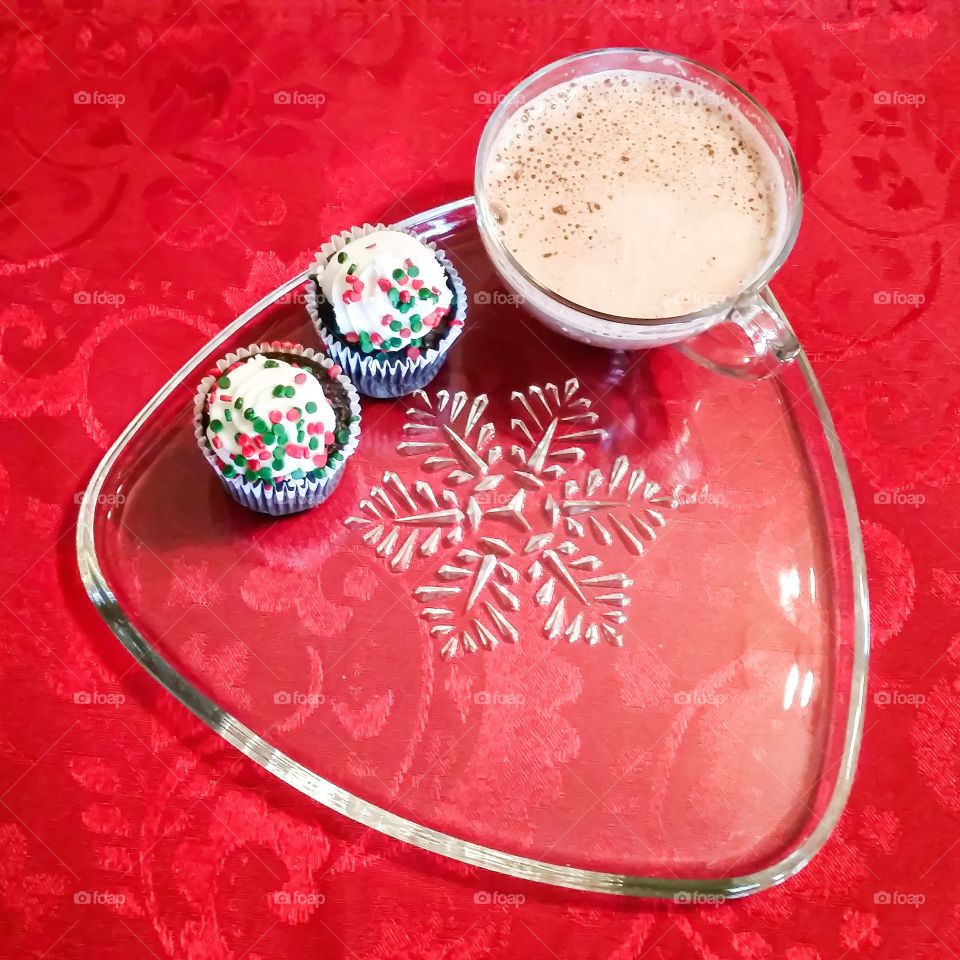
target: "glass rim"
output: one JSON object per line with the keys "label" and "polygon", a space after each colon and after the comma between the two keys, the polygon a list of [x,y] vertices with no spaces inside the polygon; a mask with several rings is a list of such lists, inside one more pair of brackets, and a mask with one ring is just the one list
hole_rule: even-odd
{"label": "glass rim", "polygon": [[[792,250],[798,234],[802,212],[802,187],[799,169],[793,149],[780,126],[767,109],[751,94],[728,76],[692,58],[651,48],[621,46],[600,48],[574,54],[547,64],[528,76],[505,95],[487,120],[477,148],[474,176],[474,190],[477,222],[482,236],[522,279],[548,300],[591,319],[620,325],[637,326],[660,326],[693,324],[706,318],[727,313],[743,302],[755,297],[781,268]],[[686,64],[706,73],[721,85],[731,88],[746,100],[771,132],[789,167],[794,189],[794,200],[789,206],[786,224],[778,251],[761,273],[735,295],[716,302],[698,310],[673,316],[654,318],[627,317],[596,310],[566,298],[537,281],[506,246],[494,222],[483,183],[483,162],[492,147],[495,129],[530,87],[545,76],[569,64],[612,54],[647,55]],[[752,127],[758,126],[747,118]]]}

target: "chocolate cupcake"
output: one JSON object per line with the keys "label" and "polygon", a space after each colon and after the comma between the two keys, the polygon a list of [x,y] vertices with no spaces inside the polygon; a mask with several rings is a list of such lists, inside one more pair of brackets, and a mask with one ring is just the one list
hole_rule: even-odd
{"label": "chocolate cupcake", "polygon": [[361,393],[375,397],[395,397],[413,392],[429,383],[440,369],[450,346],[461,333],[466,313],[466,294],[462,281],[444,254],[410,234],[399,230],[368,224],[333,238],[319,252],[307,284],[307,307],[329,354],[342,366]]}
{"label": "chocolate cupcake", "polygon": [[226,355],[201,382],[194,402],[195,434],[198,444],[231,496],[249,509],[276,516],[298,512],[320,504],[333,492],[341,477],[346,460],[357,447],[360,429],[360,411],[358,394],[338,364],[312,350],[287,342],[255,345]]}

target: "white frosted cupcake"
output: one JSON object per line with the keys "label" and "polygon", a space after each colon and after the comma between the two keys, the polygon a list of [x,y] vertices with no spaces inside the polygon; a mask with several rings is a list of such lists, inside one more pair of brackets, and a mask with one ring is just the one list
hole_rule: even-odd
{"label": "white frosted cupcake", "polygon": [[380,226],[365,225],[334,238],[320,250],[307,284],[307,307],[328,352],[342,366],[359,391],[372,397],[396,397],[423,387],[437,374],[449,348],[459,335],[466,315],[465,287],[443,252],[405,232]]}
{"label": "white frosted cupcake", "polygon": [[287,342],[255,345],[228,355],[200,382],[194,404],[195,434],[198,445],[232,497],[250,509],[276,516],[298,512],[320,504],[332,493],[339,481],[345,462],[359,443],[360,411],[358,394],[335,361],[311,350]]}

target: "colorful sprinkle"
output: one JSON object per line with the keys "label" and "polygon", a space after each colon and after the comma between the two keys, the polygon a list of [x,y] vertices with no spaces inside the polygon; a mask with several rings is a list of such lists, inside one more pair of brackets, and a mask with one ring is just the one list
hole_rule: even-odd
{"label": "colorful sprinkle", "polygon": [[227,389],[231,386],[231,382],[228,376],[224,375],[219,378],[217,382],[219,387],[223,389]]}
{"label": "colorful sprinkle", "polygon": [[311,414],[316,413],[317,409],[317,404],[313,401],[307,401],[304,408],[307,413]]}
{"label": "colorful sprinkle", "polygon": [[294,379],[294,383],[299,384],[303,384],[307,382],[307,373],[302,372],[295,375]]}

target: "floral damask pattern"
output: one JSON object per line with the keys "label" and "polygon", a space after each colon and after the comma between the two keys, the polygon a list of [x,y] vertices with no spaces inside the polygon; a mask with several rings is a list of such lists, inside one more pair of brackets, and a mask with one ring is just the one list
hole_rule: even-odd
{"label": "floral damask pattern", "polygon": [[[960,951],[958,646],[957,426],[960,368],[951,301],[958,282],[958,12],[948,0],[718,2],[429,4],[418,0],[302,6],[203,0],[150,6],[13,4],[0,11],[0,60],[5,78],[0,233],[0,677],[0,955],[14,957],[255,959],[297,955],[426,958],[504,956],[818,960],[954,956]],[[611,901],[518,883],[411,850],[308,802],[225,746],[136,670],[94,614],[78,581],[72,552],[77,495],[107,445],[162,382],[228,320],[306,263],[319,238],[349,222],[398,217],[469,192],[476,139],[498,96],[535,66],[578,49],[634,43],[689,53],[730,74],[773,108],[796,147],[808,201],[800,243],[776,285],[820,375],[848,455],[863,517],[877,640],[860,770],[847,812],[821,855],[793,882],[743,903],[672,905]],[[322,719],[358,750],[376,750],[382,726],[397,719],[388,684],[364,702],[306,652],[300,668],[308,690],[329,692]],[[530,798],[554,790],[580,742],[563,709],[579,695],[579,678],[563,672],[536,682],[553,690],[533,737],[552,731],[556,762],[531,769]],[[188,638],[191,661],[242,704],[253,669],[241,646],[219,644],[200,631]],[[627,703],[656,704],[668,682],[655,650],[623,648],[613,692]],[[422,665],[422,699],[443,695],[466,716],[473,694],[457,661],[440,677],[428,656]],[[203,602],[212,586],[200,563],[178,571],[167,598],[176,610]],[[485,729],[473,776],[527,732]],[[423,731],[411,714],[405,754],[393,758],[391,787],[405,784]],[[297,615],[316,626],[349,599],[318,591]],[[263,616],[283,601],[255,581],[244,585],[246,603]],[[308,703],[283,715],[291,729],[318,720]],[[352,597],[377,588],[371,573],[348,577]],[[491,819],[498,813],[464,788],[463,801]],[[265,555],[278,582],[297,573]],[[360,658],[349,669],[375,671]]]}

